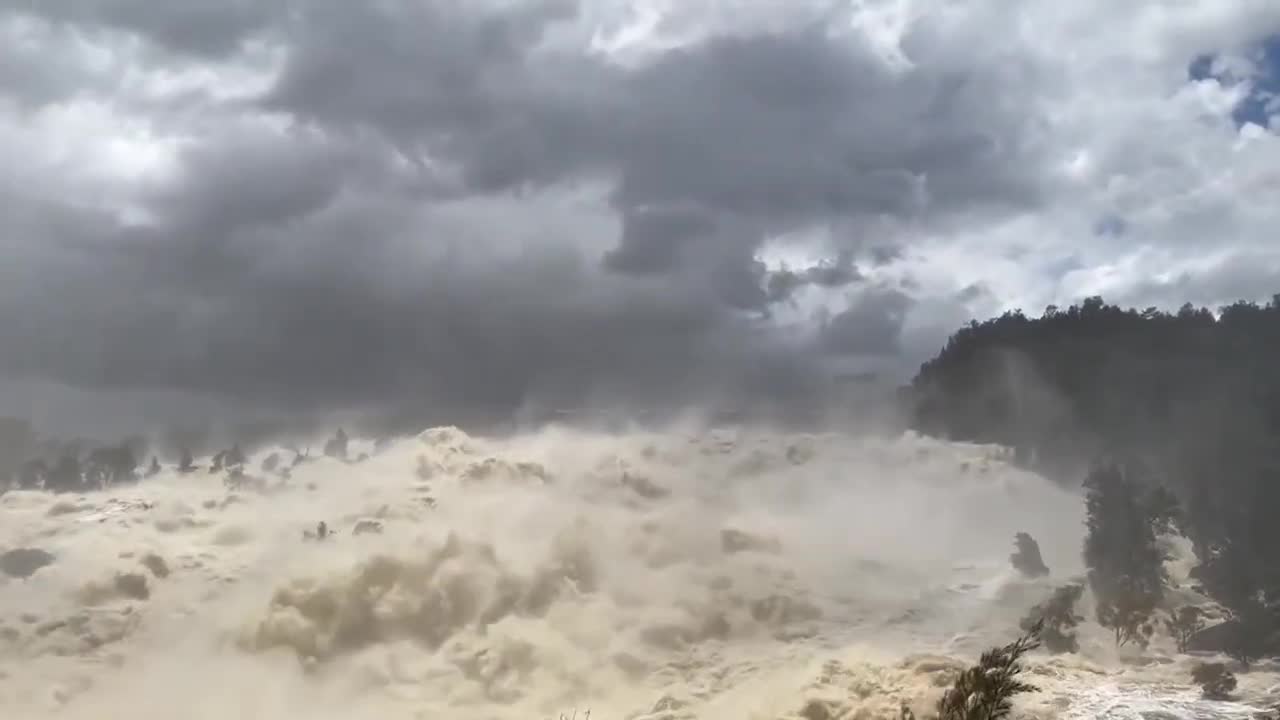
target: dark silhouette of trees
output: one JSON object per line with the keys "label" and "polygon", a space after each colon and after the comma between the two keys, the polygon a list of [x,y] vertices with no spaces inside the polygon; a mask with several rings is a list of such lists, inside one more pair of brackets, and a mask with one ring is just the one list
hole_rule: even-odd
{"label": "dark silhouette of trees", "polygon": [[95,447],[85,452],[86,442],[77,439],[68,441],[40,435],[26,421],[0,418],[0,487],[11,479],[20,489],[33,490],[43,489],[52,492],[78,492],[138,481],[139,477],[137,457],[145,447],[144,439],[137,436],[126,438],[118,444]]}
{"label": "dark silhouette of trees", "polygon": [[342,428],[338,428],[334,436],[327,441],[323,448],[323,455],[341,460],[346,460],[348,455],[348,446],[349,440],[345,432]]}
{"label": "dark silhouette of trees", "polygon": [[[14,488],[62,493],[100,490],[158,476],[162,470],[160,457],[155,455],[148,439],[142,436],[130,436],[116,444],[91,446],[79,439],[69,441],[37,434],[27,421],[0,416],[0,494]],[[209,444],[211,435],[208,429],[169,428],[156,444],[162,453],[172,453],[178,456],[176,470],[187,475],[197,470],[192,443]],[[249,479],[245,472],[248,458],[240,441],[236,441],[213,455],[207,466],[209,474],[226,473],[226,479],[237,483]],[[264,471],[285,478],[290,476],[292,468],[312,460],[309,449],[295,450],[289,467],[279,452],[272,452],[262,462]],[[348,454],[349,436],[340,427],[325,445],[326,455],[348,462],[360,462],[369,458],[366,452],[353,459]],[[270,423],[245,427],[249,431],[264,433],[271,429]]]}
{"label": "dark silhouette of trees", "polygon": [[73,448],[64,451],[47,474],[45,480],[45,489],[54,492],[77,492],[85,488],[79,455]]}
{"label": "dark silhouette of trees", "polygon": [[1198,633],[1204,629],[1205,625],[1201,609],[1194,606],[1185,606],[1170,612],[1164,621],[1165,628],[1173,639],[1179,652],[1186,652],[1190,641]]}
{"label": "dark silhouette of trees", "polygon": [[1157,535],[1167,535],[1178,534],[1183,523],[1182,518],[1182,511],[1177,497],[1163,485],[1154,485],[1148,489],[1142,499],[1143,510],[1151,526],[1153,532]]}
{"label": "dark silhouette of trees", "polygon": [[130,483],[136,481],[138,464],[133,450],[129,443],[125,442],[115,446],[96,448],[90,452],[84,463],[83,472],[86,481],[90,487],[104,488],[109,486]]}
{"label": "dark silhouette of trees", "polygon": [[1059,469],[1103,452],[1153,453],[1163,465],[1183,468],[1177,479],[1186,479],[1187,472],[1214,468],[1221,442],[1230,441],[1233,447],[1273,437],[1280,424],[1280,371],[1272,360],[1280,353],[1280,296],[1265,307],[1240,302],[1225,309],[1217,320],[1208,310],[1185,307],[1176,314],[1120,309],[1095,297],[1064,310],[1050,306],[1038,320],[1014,310],[988,322],[973,322],[952,336],[938,356],[923,365],[906,393],[914,426],[925,433],[957,439],[1008,444],[1043,468]]}
{"label": "dark silhouette of trees", "polygon": [[243,467],[247,461],[246,457],[239,444],[237,443],[226,451],[223,457],[223,466],[228,469],[238,469]]}
{"label": "dark silhouette of trees", "polygon": [[1079,646],[1074,629],[1084,618],[1076,614],[1075,607],[1083,594],[1084,586],[1080,584],[1072,584],[1058,587],[1050,598],[1032,608],[1019,624],[1023,632],[1031,632],[1038,627],[1042,629],[1038,635],[1047,650],[1056,654],[1078,652]]}
{"label": "dark silhouette of trees", "polygon": [[[1101,605],[1111,625],[1130,626],[1147,614],[1156,583],[1149,569],[1134,575],[1115,568],[1150,567],[1153,553],[1148,534],[1185,533],[1191,540],[1201,564],[1194,575],[1206,592],[1227,607],[1241,632],[1216,635],[1239,638],[1229,650],[1248,659],[1280,651],[1280,560],[1280,444],[1280,294],[1264,305],[1240,301],[1214,312],[1187,304],[1175,311],[1123,309],[1094,296],[1068,308],[1048,307],[1038,319],[1016,311],[959,329],[935,358],[924,364],[902,396],[916,430],[944,438],[1010,445],[1017,461],[1056,479],[1075,483],[1096,460],[1122,459],[1127,481],[1108,485],[1108,510],[1097,517],[1094,575],[1109,600]],[[1132,543],[1132,557],[1125,559],[1114,543]],[[1145,515],[1149,530],[1141,532],[1131,519]],[[1092,490],[1098,503],[1104,490]]]}
{"label": "dark silhouette of trees", "polygon": [[1012,712],[1012,699],[1019,694],[1036,691],[1037,688],[1021,680],[1020,676],[1024,669],[1021,661],[1024,655],[1040,647],[1041,625],[1035,624],[1021,637],[1011,644],[985,652],[976,665],[963,671],[937,704],[937,720],[996,720],[1007,717]]}
{"label": "dark silhouette of trees", "polygon": [[1199,663],[1192,670],[1192,681],[1201,686],[1203,697],[1214,700],[1228,700],[1237,686],[1237,680],[1234,674],[1222,663]]}
{"label": "dark silhouette of trees", "polygon": [[1274,609],[1269,607],[1262,598],[1258,597],[1230,608],[1230,618],[1226,624],[1228,631],[1225,635],[1225,652],[1247,670],[1258,658],[1275,652],[1275,630]]}
{"label": "dark silhouette of trees", "polygon": [[272,452],[262,461],[261,466],[262,471],[268,473],[272,473],[276,472],[280,465],[280,457],[278,452]]}
{"label": "dark silhouette of trees", "polygon": [[[933,714],[925,716],[931,720],[999,720],[1009,717],[1013,708],[1013,699],[1022,693],[1035,692],[1037,688],[1022,680],[1021,676],[1025,669],[1022,663],[1024,656],[1040,646],[1041,623],[1033,623],[1017,640],[1005,646],[993,648],[983,653],[978,662],[961,673],[938,701]],[[916,720],[916,716],[905,703],[899,711],[899,720]],[[817,716],[802,712],[805,717]]]}
{"label": "dark silhouette of trees", "polygon": [[1164,557],[1158,547],[1150,518],[1145,514],[1136,483],[1126,476],[1125,468],[1117,462],[1097,465],[1085,480],[1086,491],[1087,533],[1084,545],[1084,558],[1088,573],[1088,579],[1097,603],[1097,618],[1100,624],[1113,630],[1118,646],[1133,642],[1144,645],[1153,633],[1152,618],[1163,595],[1165,577],[1163,565]]}
{"label": "dark silhouette of trees", "polygon": [[37,436],[30,423],[23,419],[7,417],[0,417],[0,489],[7,487],[13,480],[23,485],[16,476],[28,459],[37,442]]}
{"label": "dark silhouette of trees", "polygon": [[1014,568],[1027,577],[1041,577],[1049,574],[1049,568],[1044,564],[1038,543],[1028,533],[1020,532],[1015,535],[1015,551],[1010,557],[1010,561]]}
{"label": "dark silhouette of trees", "polygon": [[49,466],[43,458],[35,458],[22,464],[17,473],[17,484],[19,488],[26,490],[35,490],[44,487],[49,473]]}

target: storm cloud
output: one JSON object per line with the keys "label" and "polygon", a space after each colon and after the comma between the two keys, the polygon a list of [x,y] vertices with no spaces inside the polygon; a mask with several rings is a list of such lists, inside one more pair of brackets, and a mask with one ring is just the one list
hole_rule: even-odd
{"label": "storm cloud", "polygon": [[[784,15],[759,2],[730,14],[692,6],[647,16],[628,3],[539,0],[500,3],[429,0],[168,3],[155,0],[0,2],[0,142],[8,161],[0,174],[0,377],[108,392],[176,392],[297,412],[371,408],[413,422],[486,420],[595,407],[659,411],[694,405],[806,418],[829,401],[831,379],[869,357],[907,374],[940,317],[962,318],[1015,305],[1041,306],[1100,290],[1142,298],[1175,282],[1132,276],[1116,287],[1116,270],[1140,250],[1182,287],[1198,277],[1185,228],[1213,222],[1230,230],[1230,252],[1204,268],[1236,267],[1235,250],[1252,259],[1251,289],[1280,276],[1276,252],[1261,231],[1273,213],[1226,189],[1199,158],[1224,157],[1234,190],[1274,186],[1265,161],[1280,154],[1273,130],[1236,127],[1227,98],[1249,88],[1178,72],[1206,52],[1247,53],[1280,18],[1266,9],[1207,17],[1199,7],[1182,10],[1198,31],[1147,26],[1139,9],[1030,3],[1012,16],[1002,2],[978,3],[961,13],[931,8],[887,26],[835,3],[799,3]],[[1061,41],[1062,27],[1110,20],[1105,37]],[[1069,273],[1035,274],[1067,254],[1077,260]],[[1148,38],[1144,56],[1115,40],[1127,34]],[[1104,78],[1095,71],[1117,55],[1133,62]],[[1124,232],[1092,233],[1104,216]],[[996,16],[1020,31],[992,34]]]}

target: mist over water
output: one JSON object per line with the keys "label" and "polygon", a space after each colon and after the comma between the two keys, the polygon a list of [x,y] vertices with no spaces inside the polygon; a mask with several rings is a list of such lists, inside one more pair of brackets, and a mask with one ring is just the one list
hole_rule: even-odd
{"label": "mist over water", "polygon": [[[0,496],[0,551],[32,547],[38,570],[0,574],[0,707],[5,718],[263,719],[542,718],[589,708],[593,718],[866,718],[894,716],[903,702],[923,711],[984,647],[1013,639],[1019,618],[1057,586],[1082,575],[1083,504],[1076,492],[1009,465],[1001,448],[946,443],[909,434],[890,438],[786,434],[746,430],[603,433],[553,428],[502,439],[471,437],[454,428],[435,428],[375,451],[371,443],[353,442],[352,453],[371,453],[364,463],[317,458],[296,467],[288,479],[258,470],[269,448],[250,458],[245,484],[235,489],[204,469],[184,475],[170,469],[135,486],[82,496],[13,492]],[[1042,689],[1018,704],[1031,717],[1249,717],[1245,704],[1204,702],[1186,685],[1191,659],[1176,657],[1161,636],[1145,654],[1117,652],[1106,630],[1085,622],[1078,656],[1035,656],[1030,680]],[[1052,574],[1027,581],[1009,566],[1013,536],[1021,530],[1035,535]],[[1240,675],[1242,696],[1260,696],[1278,681],[1273,673]],[[1193,558],[1185,544],[1173,542],[1173,576],[1183,580]],[[334,534],[320,541],[304,538],[322,520]],[[1091,616],[1087,594],[1077,610]]]}

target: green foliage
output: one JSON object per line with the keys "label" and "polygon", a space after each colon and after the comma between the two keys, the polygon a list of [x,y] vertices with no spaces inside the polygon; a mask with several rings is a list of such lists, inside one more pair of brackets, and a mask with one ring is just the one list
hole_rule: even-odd
{"label": "green foliage", "polygon": [[1074,629],[1084,618],[1076,614],[1075,607],[1084,592],[1084,586],[1079,584],[1071,584],[1057,588],[1049,599],[1033,607],[1020,622],[1020,627],[1023,632],[1031,632],[1037,628],[1041,628],[1038,635],[1045,648],[1055,654],[1078,652],[1079,648]]}
{"label": "green foliage", "polygon": [[1113,630],[1117,645],[1135,643],[1145,646],[1154,632],[1152,617],[1163,595],[1165,576],[1163,565],[1164,557],[1157,546],[1152,526],[1141,505],[1135,483],[1126,477],[1124,467],[1116,463],[1096,465],[1085,481],[1088,532],[1084,543],[1084,558],[1088,571],[1088,579],[1097,601],[1097,618],[1100,624]]}
{"label": "green foliage", "polygon": [[1192,681],[1201,686],[1203,695],[1206,699],[1221,700],[1228,699],[1237,686],[1237,679],[1233,673],[1221,663],[1201,663],[1194,667],[1192,673]]}
{"label": "green foliage", "polygon": [[978,663],[964,671],[940,700],[937,707],[937,720],[996,720],[1007,717],[1012,709],[1012,699],[1019,694],[1037,691],[1035,687],[1020,680],[1019,676],[1025,669],[1021,663],[1023,656],[1040,646],[1039,636],[1043,627],[1042,623],[1035,623],[1024,635],[1008,645],[989,650],[982,655]]}
{"label": "green foliage", "polygon": [[1155,602],[1149,602],[1141,596],[1123,594],[1107,602],[1099,601],[1097,608],[1097,618],[1100,625],[1112,629],[1117,647],[1132,643],[1145,648],[1153,635],[1155,627],[1152,616],[1155,610]]}
{"label": "green foliage", "polygon": [[1174,611],[1170,611],[1164,621],[1164,625],[1169,634],[1175,641],[1178,652],[1186,653],[1189,640],[1205,627],[1202,611],[1196,606],[1186,606]]}

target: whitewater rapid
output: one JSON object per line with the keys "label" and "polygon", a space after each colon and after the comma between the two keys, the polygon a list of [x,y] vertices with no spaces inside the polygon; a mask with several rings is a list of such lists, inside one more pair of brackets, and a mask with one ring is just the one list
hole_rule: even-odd
{"label": "whitewater rapid", "polygon": [[[268,448],[250,458],[247,483],[228,489],[221,474],[164,472],[136,485],[81,496],[12,491],[0,497],[0,552],[25,547],[49,554],[29,577],[0,575],[0,717],[17,719],[72,718],[303,720],[438,718],[531,720],[590,710],[595,720],[895,718],[903,703],[926,712],[957,671],[988,646],[1013,639],[1020,616],[1059,585],[1081,576],[1082,502],[1076,493],[1009,465],[1001,448],[946,443],[909,434],[893,438],[730,431],[607,434],[555,428],[503,440],[471,437],[454,428],[436,428],[378,449],[352,442],[369,459],[354,464],[320,457],[294,468],[287,480],[259,469]],[[1079,655],[1033,657],[1030,681],[1041,689],[1017,704],[1025,717],[1249,717],[1250,704],[1203,702],[1187,684],[1192,659],[1175,655],[1162,636],[1145,652],[1117,652],[1108,633],[1089,621],[1082,626]],[[1020,579],[1007,562],[1015,534],[1034,534],[1053,574],[1041,580]],[[1274,696],[1278,676],[1263,670],[1240,675],[1242,698]],[[322,520],[334,534],[321,541],[306,538]],[[1175,543],[1183,567],[1190,549]]]}

